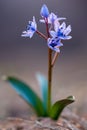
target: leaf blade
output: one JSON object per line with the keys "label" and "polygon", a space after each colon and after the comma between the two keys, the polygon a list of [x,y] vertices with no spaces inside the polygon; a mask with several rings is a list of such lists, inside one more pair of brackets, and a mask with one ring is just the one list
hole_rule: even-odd
{"label": "leaf blade", "polygon": [[74,96],[70,96],[65,99],[60,100],[53,104],[53,105],[50,111],[50,117],[55,120],[57,120],[61,113],[64,108],[68,105],[74,102],[75,101],[75,97]]}
{"label": "leaf blade", "polygon": [[48,82],[45,76],[39,73],[38,72],[36,76],[39,84],[39,85],[41,92],[43,103],[44,108],[47,113],[47,103],[48,99],[47,101],[48,95]]}
{"label": "leaf blade", "polygon": [[37,95],[31,88],[31,87],[26,84],[22,81],[14,77],[8,77],[7,76],[6,81],[8,81],[16,92],[29,104],[33,107],[36,112],[38,116],[44,116],[44,112],[42,102],[41,100]]}

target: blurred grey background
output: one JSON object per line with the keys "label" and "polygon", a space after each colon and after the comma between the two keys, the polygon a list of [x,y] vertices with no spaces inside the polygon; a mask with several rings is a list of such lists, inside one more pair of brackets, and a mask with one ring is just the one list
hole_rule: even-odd
{"label": "blurred grey background", "polygon": [[[40,72],[46,76],[47,76],[47,54],[48,48],[45,40],[41,38],[36,34],[35,33],[33,39],[25,38],[21,37],[22,30],[23,31],[24,31],[29,20],[32,20],[32,16],[35,16],[38,26],[38,30],[39,30],[44,33],[45,33],[45,25],[39,22],[40,17],[41,18],[40,14],[40,10],[42,5],[45,4],[48,6],[50,12],[54,12],[56,14],[60,17],[65,17],[67,18],[66,23],[68,24],[66,25],[71,24],[72,28],[72,30],[71,34],[73,38],[72,39],[68,41],[63,41],[64,45],[61,49],[61,52],[55,65],[53,73],[53,77],[52,96],[53,102],[59,99],[64,98],[70,95],[74,95],[76,97],[76,101],[75,103],[71,105],[71,109],[74,108],[72,109],[76,111],[81,115],[86,115],[87,113],[87,0],[0,0],[0,76],[5,75],[16,76],[32,86],[32,87],[41,97],[37,81],[35,76],[37,72]],[[32,111],[28,106],[16,93],[10,86],[9,84],[1,80],[1,77],[0,80],[0,117],[13,116],[20,116],[23,112],[25,116],[28,116],[28,112],[32,113]]]}

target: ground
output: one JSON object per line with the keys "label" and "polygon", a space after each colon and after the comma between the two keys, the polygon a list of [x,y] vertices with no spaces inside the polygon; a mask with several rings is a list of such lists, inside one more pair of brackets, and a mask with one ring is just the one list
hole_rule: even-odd
{"label": "ground", "polygon": [[35,118],[37,117],[33,118],[33,117],[28,120],[20,118],[17,118],[11,117],[1,120],[0,121],[0,130],[87,130],[87,118],[85,117],[80,117],[74,113],[68,110],[69,111],[64,111],[62,115],[61,116],[58,121],[54,121],[49,118]]}

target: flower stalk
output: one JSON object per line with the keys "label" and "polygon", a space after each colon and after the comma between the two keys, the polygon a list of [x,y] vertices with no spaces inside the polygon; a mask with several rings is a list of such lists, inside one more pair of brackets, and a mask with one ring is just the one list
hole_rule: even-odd
{"label": "flower stalk", "polygon": [[58,57],[58,53],[59,54],[57,51],[54,55],[51,66],[53,67]]}
{"label": "flower stalk", "polygon": [[[51,104],[51,95],[52,81],[52,65],[51,67],[52,59],[52,51],[49,47],[48,50],[48,102],[47,100],[48,113],[50,112]],[[48,19],[45,19],[46,27],[47,34],[48,38],[50,37],[48,23]]]}
{"label": "flower stalk", "polygon": [[51,95],[52,81],[52,64],[51,66],[52,58],[52,51],[49,47],[48,52],[48,113],[50,111],[51,103]]}
{"label": "flower stalk", "polygon": [[46,41],[48,39],[44,34],[37,30],[36,33],[40,36],[44,38]]}

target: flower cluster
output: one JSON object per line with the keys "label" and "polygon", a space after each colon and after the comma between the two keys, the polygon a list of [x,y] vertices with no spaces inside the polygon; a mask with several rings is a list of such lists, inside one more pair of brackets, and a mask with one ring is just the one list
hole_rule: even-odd
{"label": "flower cluster", "polygon": [[[53,12],[49,13],[49,11],[46,5],[44,4],[41,9],[40,14],[42,18],[41,20],[40,18],[40,22],[45,23],[50,25],[49,30],[49,37],[47,37],[47,44],[49,48],[59,53],[60,51],[60,47],[63,46],[63,43],[61,43],[61,40],[68,40],[72,38],[73,37],[69,36],[69,34],[71,31],[71,26],[70,24],[67,28],[66,25],[66,24],[64,21],[61,25],[60,22],[60,20],[64,20],[67,18],[60,17],[62,18],[58,18],[57,15],[56,16]],[[27,26],[26,31],[23,31],[21,36],[25,37],[29,37],[32,38],[33,34],[36,32],[38,32],[37,28],[37,24],[35,20],[35,18],[33,15],[33,21],[29,21],[28,25]],[[41,33],[38,34],[41,35]]]}

